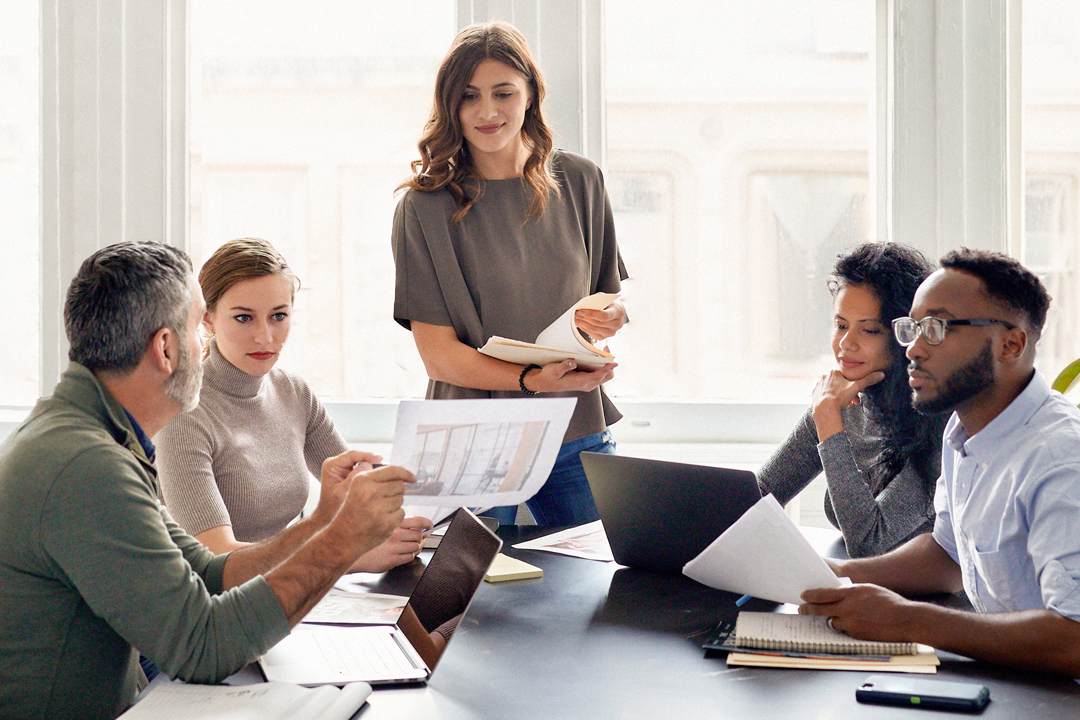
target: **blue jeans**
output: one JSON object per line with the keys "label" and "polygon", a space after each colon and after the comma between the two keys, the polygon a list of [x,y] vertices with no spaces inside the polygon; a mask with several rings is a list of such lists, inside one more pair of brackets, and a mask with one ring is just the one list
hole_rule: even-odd
{"label": "blue jeans", "polygon": [[[583,451],[615,454],[615,443],[609,430],[562,444],[553,468],[548,478],[537,494],[526,503],[538,525],[580,525],[600,519],[579,455]],[[514,525],[517,508],[512,506],[490,508],[481,514],[498,519],[501,525]]]}

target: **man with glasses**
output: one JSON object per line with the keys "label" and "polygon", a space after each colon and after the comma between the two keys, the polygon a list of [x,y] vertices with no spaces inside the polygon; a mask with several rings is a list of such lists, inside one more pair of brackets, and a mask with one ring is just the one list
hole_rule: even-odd
{"label": "man with glasses", "polygon": [[[847,588],[811,590],[803,595],[802,613],[827,616],[832,626],[857,638],[918,642],[978,659],[1080,677],[1080,412],[1047,384],[1034,368],[1035,350],[1051,300],[1039,279],[1013,259],[997,253],[963,249],[948,254],[916,293],[910,316],[893,321],[894,337],[907,348],[914,408],[926,414],[953,412],[945,431],[941,475],[935,492],[936,527],[881,557],[832,563],[836,572],[858,584]],[[901,597],[955,591],[963,589],[977,612],[958,611]]]}

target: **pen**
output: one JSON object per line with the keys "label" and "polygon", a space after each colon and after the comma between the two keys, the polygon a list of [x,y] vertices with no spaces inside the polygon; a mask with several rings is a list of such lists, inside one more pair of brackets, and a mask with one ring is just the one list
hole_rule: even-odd
{"label": "pen", "polygon": [[736,607],[741,607],[753,597],[749,595],[744,595],[738,599],[735,603]]}

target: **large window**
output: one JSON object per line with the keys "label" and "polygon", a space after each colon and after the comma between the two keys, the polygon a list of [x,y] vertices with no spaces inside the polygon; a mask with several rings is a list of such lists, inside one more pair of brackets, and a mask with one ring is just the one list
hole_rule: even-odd
{"label": "large window", "polygon": [[38,3],[21,0],[0,0],[0,91],[0,254],[5,259],[0,265],[0,304],[5,308],[0,326],[0,406],[25,406],[33,403],[39,395],[40,279],[39,207],[39,32]]}
{"label": "large window", "polygon": [[1023,138],[1025,166],[1025,216],[1022,260],[1043,278],[1053,299],[1045,333],[1039,347],[1039,368],[1052,379],[1060,369],[1080,355],[1077,315],[1080,311],[1080,235],[1078,231],[1078,186],[1080,182],[1080,5],[1070,0],[1024,0],[1023,34]]}
{"label": "large window", "polygon": [[310,3],[264,2],[256,0],[192,0],[191,5],[191,227],[190,250],[197,267],[225,240],[254,235],[271,241],[302,279],[293,328],[282,364],[301,373],[321,396],[392,397],[423,395],[425,376],[411,336],[392,321],[394,273],[390,242],[395,187],[406,179],[432,99],[436,70],[455,33],[455,3],[451,0],[406,0],[390,3],[373,0],[319,0]]}
{"label": "large window", "polygon": [[837,252],[869,238],[869,110],[873,93],[872,33],[875,3],[851,0],[771,0],[752,4],[741,0],[704,0],[667,3],[621,0],[606,3],[606,53],[607,170],[620,241],[633,280],[628,286],[633,321],[621,342],[619,377],[611,386],[621,396],[735,399],[748,401],[795,400],[807,397],[815,377],[831,362],[828,347],[832,303],[825,284]]}

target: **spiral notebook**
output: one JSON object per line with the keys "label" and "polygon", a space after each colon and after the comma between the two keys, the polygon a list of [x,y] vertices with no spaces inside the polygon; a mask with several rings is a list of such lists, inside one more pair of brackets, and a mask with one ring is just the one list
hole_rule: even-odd
{"label": "spiral notebook", "polygon": [[753,649],[849,655],[874,655],[878,656],[913,655],[918,652],[918,644],[910,642],[883,642],[860,640],[828,627],[825,617],[817,616],[755,612],[739,612],[735,628],[735,644],[740,647]]}
{"label": "spiral notebook", "polygon": [[915,643],[884,643],[859,640],[827,627],[825,618],[790,614],[741,612],[735,623],[723,623],[714,636],[704,646],[707,651],[727,652],[727,665],[803,669],[914,673],[935,673],[939,660],[933,648]]}

